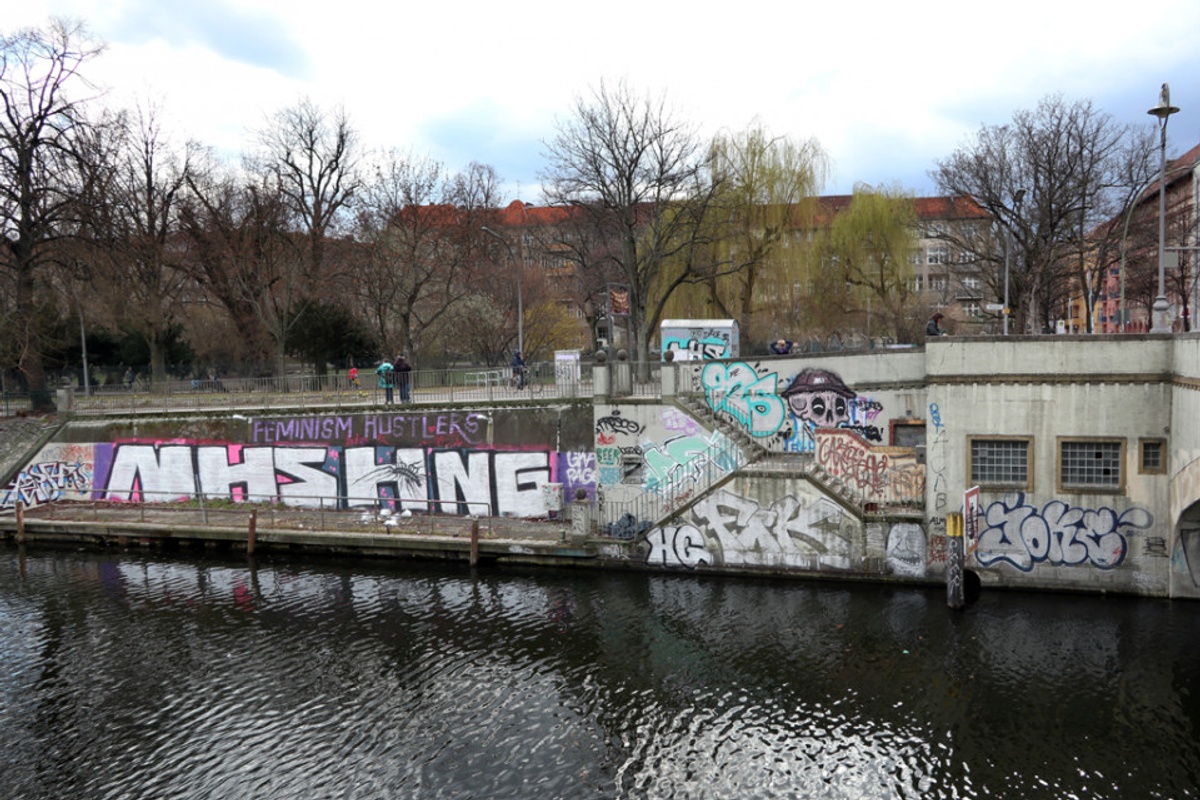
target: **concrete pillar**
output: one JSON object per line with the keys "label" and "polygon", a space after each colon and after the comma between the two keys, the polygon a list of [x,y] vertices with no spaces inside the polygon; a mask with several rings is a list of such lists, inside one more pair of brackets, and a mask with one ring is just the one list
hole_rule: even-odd
{"label": "concrete pillar", "polygon": [[617,352],[616,361],[613,365],[613,376],[612,395],[619,397],[626,397],[632,394],[632,366],[629,360],[628,350],[622,349]]}
{"label": "concrete pillar", "polygon": [[606,402],[611,394],[611,369],[606,355],[603,351],[597,354],[593,370],[593,394],[595,401]]}
{"label": "concrete pillar", "polygon": [[664,362],[661,369],[661,394],[664,401],[674,398],[677,394],[678,376],[678,368],[674,362],[674,351],[668,351],[664,356]]}

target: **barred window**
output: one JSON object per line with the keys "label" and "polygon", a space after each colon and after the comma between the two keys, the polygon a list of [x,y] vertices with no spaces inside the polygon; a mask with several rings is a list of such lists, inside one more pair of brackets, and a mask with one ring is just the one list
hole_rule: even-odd
{"label": "barred window", "polygon": [[1120,440],[1061,440],[1060,445],[1060,483],[1065,488],[1098,489],[1119,489],[1122,485],[1122,466],[1124,443]]}
{"label": "barred window", "polygon": [[981,485],[1026,488],[1030,485],[1029,466],[1030,441],[1026,439],[995,439],[973,438],[970,442],[970,474],[972,484]]}
{"label": "barred window", "polygon": [[1147,474],[1162,474],[1166,472],[1165,455],[1165,442],[1161,439],[1143,439],[1140,443],[1140,472]]}

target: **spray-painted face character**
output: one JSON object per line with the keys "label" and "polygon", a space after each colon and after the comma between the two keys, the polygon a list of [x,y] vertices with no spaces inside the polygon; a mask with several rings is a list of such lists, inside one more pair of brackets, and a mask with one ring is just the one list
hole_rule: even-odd
{"label": "spray-painted face character", "polygon": [[833,428],[850,421],[849,405],[855,396],[854,392],[845,385],[837,375],[826,370],[814,369],[805,369],[796,376],[780,395],[786,399],[793,414],[816,428]]}

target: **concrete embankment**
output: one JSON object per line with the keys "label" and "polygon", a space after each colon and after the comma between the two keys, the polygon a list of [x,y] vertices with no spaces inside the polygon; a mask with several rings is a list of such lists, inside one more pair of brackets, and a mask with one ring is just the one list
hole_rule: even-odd
{"label": "concrete embankment", "polygon": [[597,546],[574,533],[568,521],[541,522],[510,519],[476,519],[456,517],[384,517],[358,512],[326,512],[309,509],[208,509],[122,504],[94,504],[60,503],[0,516],[0,534],[7,542],[36,547],[106,547],[174,550],[215,549],[261,554],[277,553],[409,559],[558,566],[581,565],[598,560]]}

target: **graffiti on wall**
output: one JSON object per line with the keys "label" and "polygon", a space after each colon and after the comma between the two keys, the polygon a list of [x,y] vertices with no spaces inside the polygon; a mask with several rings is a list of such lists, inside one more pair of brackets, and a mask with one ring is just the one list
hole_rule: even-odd
{"label": "graffiti on wall", "polygon": [[683,493],[702,484],[706,485],[716,478],[721,477],[737,469],[740,463],[740,452],[736,446],[717,430],[707,436],[695,435],[678,436],[661,443],[645,443],[640,447],[645,466],[643,488],[656,494],[673,496],[678,500]]}
{"label": "graffiti on wall", "polygon": [[559,454],[559,478],[564,487],[564,496],[568,502],[576,500],[578,492],[582,491],[586,499],[590,501],[596,498],[597,470],[595,454],[586,452],[568,452]]}
{"label": "graffiti on wall", "polygon": [[928,552],[926,535],[921,526],[915,523],[897,523],[890,528],[886,544],[886,553],[887,563],[892,574],[909,577],[925,577]]}
{"label": "graffiti on wall", "polygon": [[753,436],[760,438],[772,437],[785,452],[813,452],[816,447],[815,431],[830,428],[853,431],[869,442],[881,443],[885,439],[877,421],[884,408],[879,401],[858,394],[844,383],[837,374],[827,370],[808,368],[793,376],[784,389],[779,391],[780,376],[770,367],[737,362],[706,365],[699,373],[699,382],[709,409],[715,414],[727,416]]}
{"label": "graffiti on wall", "polygon": [[648,548],[647,563],[661,566],[694,568],[700,564],[744,565],[749,566],[848,569],[850,564],[852,540],[861,534],[861,525],[845,515],[841,507],[822,496],[803,498],[785,496],[764,507],[759,502],[723,489],[701,499],[689,511],[689,518],[677,524],[658,527],[646,532]]}
{"label": "graffiti on wall", "polygon": [[0,509],[12,509],[18,504],[28,507],[41,505],[63,499],[72,494],[86,494],[91,485],[91,469],[82,462],[44,461],[29,465],[16,476],[0,494]]}
{"label": "graffiti on wall", "polygon": [[663,328],[662,347],[663,353],[675,352],[675,360],[702,360],[730,358],[736,355],[733,351],[733,339],[729,328],[721,328],[690,327],[688,328]]}
{"label": "graffiti on wall", "polygon": [[925,467],[917,461],[915,453],[893,448],[874,448],[854,431],[838,429],[821,429],[816,432],[816,460],[826,472],[842,480],[861,495],[865,502],[878,502],[923,504],[925,487]]}
{"label": "graffiti on wall", "polygon": [[[54,469],[41,469],[38,475],[55,476],[53,481],[86,497],[117,501],[167,501],[202,496],[236,501],[268,499],[295,506],[354,507],[376,505],[382,499],[393,507],[458,514],[492,514],[519,517],[542,517],[548,512],[543,485],[558,482],[573,491],[581,488],[594,497],[594,462],[587,453],[554,453],[543,450],[512,451],[378,445],[363,446],[202,444],[173,443],[103,443],[85,446],[93,450],[92,471],[59,461]],[[33,476],[15,488],[33,499]],[[43,503],[58,498],[43,490],[37,496]]]}
{"label": "graffiti on wall", "polygon": [[823,369],[807,368],[797,374],[781,394],[807,440],[814,441],[813,432],[821,428],[835,428],[853,430],[870,442],[883,442],[882,432],[874,423],[882,410],[882,403],[859,395],[845,384],[837,374]]}
{"label": "graffiti on wall", "polygon": [[457,447],[478,445],[487,439],[488,416],[475,412],[448,411],[424,413],[297,416],[253,419],[250,424],[250,442],[256,444],[312,443],[318,442],[333,443],[423,444],[429,446]]}
{"label": "graffiti on wall", "polygon": [[939,528],[944,531],[944,516],[948,506],[948,485],[946,476],[947,454],[947,429],[938,404],[930,402],[929,407],[929,423],[934,427],[934,435],[927,448],[927,473],[932,481],[932,492],[934,511],[938,513],[940,519]]}
{"label": "graffiti on wall", "polygon": [[60,500],[88,500],[95,468],[93,447],[89,445],[59,443],[48,445],[41,450],[34,462],[22,469],[0,494],[0,509],[12,509],[19,503],[27,507],[36,506]]}
{"label": "graffiti on wall", "polygon": [[1154,516],[1144,508],[1134,507],[1121,512],[1105,507],[1095,509],[1076,507],[1058,500],[1047,501],[1041,508],[1027,503],[1024,493],[1013,493],[987,507],[977,542],[968,543],[970,552],[982,567],[1008,564],[1026,573],[1039,564],[1058,566],[1088,565],[1104,570],[1112,569],[1123,563],[1129,550],[1128,535],[1151,528]]}
{"label": "graffiti on wall", "polygon": [[754,437],[769,437],[777,433],[787,420],[785,402],[776,394],[777,374],[771,371],[760,375],[753,366],[740,361],[731,364],[719,363],[708,364],[701,372],[700,377],[708,406],[716,414],[723,414],[732,418]]}

